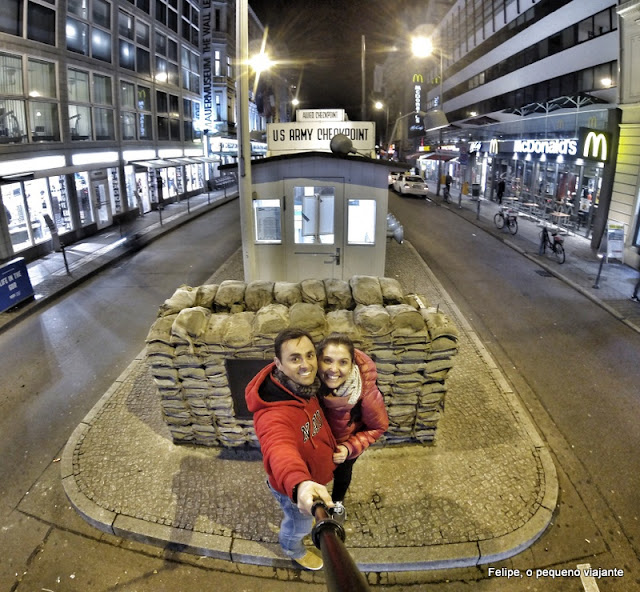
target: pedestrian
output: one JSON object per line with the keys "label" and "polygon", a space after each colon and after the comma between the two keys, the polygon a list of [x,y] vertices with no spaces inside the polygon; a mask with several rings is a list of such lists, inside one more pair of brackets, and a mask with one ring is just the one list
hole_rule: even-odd
{"label": "pedestrian", "polygon": [[318,570],[323,567],[322,558],[312,549],[305,549],[303,538],[311,532],[312,524],[311,510],[315,498],[320,498],[330,509],[334,506],[326,486],[332,480],[335,467],[333,456],[336,449],[336,442],[320,406],[317,394],[320,383],[317,377],[317,362],[315,346],[309,334],[301,329],[289,328],[279,333],[274,342],[275,360],[258,373],[246,387],[245,394],[248,409],[252,412],[255,431],[260,445],[269,488],[283,511],[279,534],[279,542],[285,554],[306,569]]}
{"label": "pedestrian", "polygon": [[501,177],[498,184],[497,189],[497,194],[498,204],[502,204],[503,197],[505,192],[505,179]]}
{"label": "pedestrian", "polygon": [[640,298],[638,297],[638,293],[640,289],[640,277],[639,277],[634,288],[633,295],[632,293],[631,300],[636,302],[640,302]]}
{"label": "pedestrian", "polygon": [[374,361],[363,352],[354,348],[354,344],[348,336],[338,333],[332,333],[317,346],[318,366],[318,373],[321,383],[319,396],[326,418],[337,441],[337,450],[332,457],[337,466],[334,473],[332,500],[342,509],[344,499],[352,478],[353,465],[361,454],[387,431],[389,423],[385,402],[377,386],[377,371]]}
{"label": "pedestrian", "polygon": [[452,176],[448,173],[447,172],[445,179],[445,191],[444,198],[445,196],[445,201],[449,201],[450,195],[450,189],[452,181]]}

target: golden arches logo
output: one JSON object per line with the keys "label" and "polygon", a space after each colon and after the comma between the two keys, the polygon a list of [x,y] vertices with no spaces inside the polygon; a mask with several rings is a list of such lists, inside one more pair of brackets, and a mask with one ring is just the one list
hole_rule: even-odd
{"label": "golden arches logo", "polygon": [[422,74],[414,74],[412,80],[415,83],[424,83],[424,78]]}
{"label": "golden arches logo", "polygon": [[499,152],[499,144],[498,140],[494,138],[490,140],[489,149],[489,153],[492,154],[498,154]]}
{"label": "golden arches logo", "polygon": [[583,155],[584,158],[598,158],[603,161],[607,160],[608,153],[607,138],[603,133],[597,133],[592,131],[587,134],[584,142]]}

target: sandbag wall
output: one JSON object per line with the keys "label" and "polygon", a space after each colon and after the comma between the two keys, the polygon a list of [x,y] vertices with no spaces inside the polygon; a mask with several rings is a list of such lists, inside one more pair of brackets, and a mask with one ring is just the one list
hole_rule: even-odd
{"label": "sandbag wall", "polygon": [[258,445],[251,419],[236,418],[226,365],[228,360],[265,360],[265,365],[274,359],[273,341],[279,331],[290,326],[306,329],[317,342],[334,330],[349,335],[357,347],[370,355],[377,364],[379,387],[384,396],[390,420],[389,429],[382,440],[386,443],[433,442],[439,418],[444,409],[447,373],[451,370],[458,347],[458,332],[447,316],[430,306],[421,295],[405,294],[396,279],[354,275],[350,280],[305,280],[299,283],[255,281],[248,284],[234,280],[199,287],[181,286],[161,307],[147,338],[147,359],[159,393],[163,416],[175,442],[228,447]]}

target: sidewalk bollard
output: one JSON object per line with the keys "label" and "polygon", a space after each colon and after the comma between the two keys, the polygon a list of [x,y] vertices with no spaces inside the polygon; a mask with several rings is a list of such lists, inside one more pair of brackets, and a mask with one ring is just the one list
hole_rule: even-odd
{"label": "sidewalk bollard", "polygon": [[163,209],[161,204],[159,202],[158,204],[159,220],[161,227],[163,223],[162,218],[162,209]]}
{"label": "sidewalk bollard", "polygon": [[458,204],[458,208],[461,209],[462,209],[462,190],[461,188],[459,195]]}
{"label": "sidewalk bollard", "polygon": [[603,266],[604,260],[604,254],[602,253],[598,253],[598,258],[600,258],[600,263],[596,279],[594,285],[592,286],[595,290],[600,288],[599,283]]}
{"label": "sidewalk bollard", "polygon": [[477,212],[476,219],[479,220],[480,220],[480,206],[481,200],[480,196],[478,196],[477,205]]}
{"label": "sidewalk bollard", "polygon": [[191,197],[187,196],[187,213],[190,213],[190,198]]}
{"label": "sidewalk bollard", "polygon": [[60,244],[60,248],[63,256],[63,259],[67,275],[71,275],[71,274],[68,263],[66,254],[65,245],[62,241]]}
{"label": "sidewalk bollard", "polygon": [[371,592],[368,584],[344,545],[345,533],[343,526],[329,514],[326,506],[320,500],[313,504],[312,513],[317,521],[311,534],[314,545],[322,551],[327,591],[332,592]]}

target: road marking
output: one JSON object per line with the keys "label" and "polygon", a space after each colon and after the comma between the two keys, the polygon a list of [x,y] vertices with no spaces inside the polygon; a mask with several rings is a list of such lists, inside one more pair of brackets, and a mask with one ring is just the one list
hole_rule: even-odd
{"label": "road marking", "polygon": [[580,578],[584,588],[585,592],[600,592],[594,577],[585,575],[585,573],[591,570],[591,565],[587,563],[588,564],[580,564],[576,566],[580,571]]}

